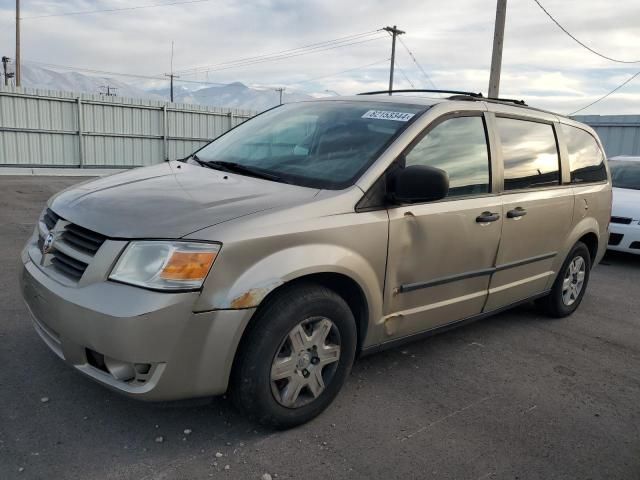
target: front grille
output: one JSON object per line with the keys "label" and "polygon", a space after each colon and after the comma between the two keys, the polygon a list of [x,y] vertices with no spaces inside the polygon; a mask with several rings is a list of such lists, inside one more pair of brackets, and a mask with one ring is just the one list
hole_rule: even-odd
{"label": "front grille", "polygon": [[[80,280],[88,266],[89,259],[95,255],[106,240],[105,236],[82,227],[65,221],[62,231],[53,243],[53,249],[50,253],[51,257],[51,265],[55,271],[76,282]],[[41,219],[47,228],[47,232],[42,232],[38,239],[38,249],[43,250],[44,238],[54,227],[60,221],[64,219],[48,208]]]}
{"label": "front grille", "polygon": [[609,245],[614,246],[616,246],[620,244],[624,235],[623,234],[615,233],[611,233],[609,237]]}
{"label": "front grille", "polygon": [[68,224],[65,229],[62,235],[62,239],[73,246],[73,247],[91,255],[94,255],[107,238],[102,235],[74,224]]}
{"label": "front grille", "polygon": [[57,250],[53,252],[52,265],[59,271],[69,277],[77,281],[81,278],[89,264],[87,264],[75,259]]}
{"label": "front grille", "polygon": [[640,249],[640,241],[635,241],[630,244],[630,249]]}
{"label": "front grille", "polygon": [[52,230],[55,225],[59,219],[60,217],[51,210],[52,209],[47,208],[45,213],[43,217],[43,220],[48,230]]}

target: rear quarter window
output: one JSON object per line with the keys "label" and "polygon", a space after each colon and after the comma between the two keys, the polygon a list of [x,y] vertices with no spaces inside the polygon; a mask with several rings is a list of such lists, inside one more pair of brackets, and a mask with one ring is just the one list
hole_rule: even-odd
{"label": "rear quarter window", "polygon": [[607,178],[605,163],[605,156],[594,137],[587,132],[579,128],[563,124],[561,124],[561,131],[564,136],[567,147],[569,158],[569,163],[572,183],[579,183],[598,182],[605,181]]}

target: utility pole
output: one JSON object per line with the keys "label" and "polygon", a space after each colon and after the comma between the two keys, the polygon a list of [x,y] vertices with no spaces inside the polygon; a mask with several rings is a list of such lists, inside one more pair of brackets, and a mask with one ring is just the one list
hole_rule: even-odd
{"label": "utility pole", "polygon": [[99,88],[104,89],[104,91],[99,92],[103,95],[108,96],[116,96],[115,90],[116,92],[117,88],[118,87],[112,87],[109,85],[104,85]]}
{"label": "utility pole", "polygon": [[283,95],[283,91],[284,93],[285,88],[282,87],[274,89],[276,92],[279,92],[279,104],[282,105]]}
{"label": "utility pole", "polygon": [[16,24],[15,28],[16,36],[16,41],[15,64],[15,83],[18,88],[21,84],[21,66],[20,43],[20,0],[16,0]]}
{"label": "utility pole", "polygon": [[170,73],[164,75],[170,78],[170,102],[173,103],[174,101],[174,78],[179,78],[179,76],[174,75],[173,71],[173,67],[174,45],[174,41],[172,41],[171,44],[171,54],[170,69]]}
{"label": "utility pole", "polygon": [[495,21],[493,46],[488,96],[490,98],[497,98],[499,95],[500,80],[501,70],[504,33],[506,14],[507,0],[497,0],[496,20]]}
{"label": "utility pole", "polygon": [[3,56],[2,59],[3,68],[4,76],[4,85],[8,87],[8,80],[9,76],[7,72],[7,66],[10,60],[10,58],[6,56]]}
{"label": "utility pole", "polygon": [[172,73],[170,74],[166,74],[164,75],[170,78],[170,100],[173,104],[174,100],[174,78],[180,78],[180,77]]}
{"label": "utility pole", "polygon": [[387,26],[382,29],[391,34],[392,38],[392,48],[390,66],[389,92],[389,95],[392,95],[393,86],[394,70],[395,58],[395,54],[396,36],[406,33],[407,32],[397,29],[396,24],[392,27]]}

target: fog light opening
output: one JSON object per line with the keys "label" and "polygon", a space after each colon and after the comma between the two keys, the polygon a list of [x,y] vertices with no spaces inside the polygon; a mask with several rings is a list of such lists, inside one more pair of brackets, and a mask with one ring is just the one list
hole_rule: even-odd
{"label": "fog light opening", "polygon": [[108,357],[104,357],[105,364],[110,374],[117,380],[126,382],[131,380],[135,378],[135,372],[133,366],[133,364],[125,362]]}
{"label": "fog light opening", "polygon": [[109,373],[104,361],[104,355],[87,348],[85,350],[87,361],[90,365],[104,372]]}
{"label": "fog light opening", "polygon": [[134,365],[135,370],[137,374],[144,375],[148,374],[151,369],[151,364],[142,363],[138,363]]}

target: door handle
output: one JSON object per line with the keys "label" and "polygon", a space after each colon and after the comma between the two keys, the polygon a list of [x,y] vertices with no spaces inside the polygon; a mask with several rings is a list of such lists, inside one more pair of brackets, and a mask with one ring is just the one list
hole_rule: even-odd
{"label": "door handle", "polygon": [[497,221],[500,217],[499,213],[494,213],[487,211],[485,212],[484,212],[476,218],[476,222],[479,223],[487,223]]}
{"label": "door handle", "polygon": [[507,217],[510,218],[517,219],[526,215],[527,211],[523,208],[522,207],[518,207],[514,209],[507,212]]}

